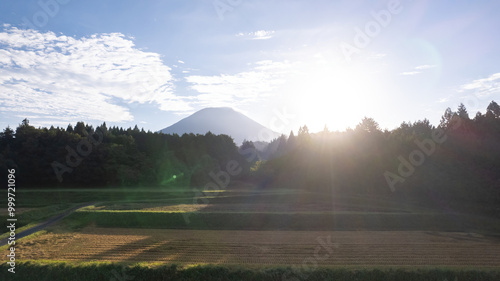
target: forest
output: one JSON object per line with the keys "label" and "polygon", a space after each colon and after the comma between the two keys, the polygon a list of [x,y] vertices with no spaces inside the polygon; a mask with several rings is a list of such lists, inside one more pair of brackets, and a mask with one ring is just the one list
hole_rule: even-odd
{"label": "forest", "polygon": [[260,188],[298,188],[331,196],[335,194],[362,194],[374,196],[393,196],[402,200],[431,201],[438,205],[444,202],[454,202],[459,205],[470,200],[492,207],[500,201],[500,106],[492,100],[484,114],[478,112],[472,119],[462,103],[455,112],[449,108],[443,114],[440,124],[434,126],[426,119],[413,122],[402,122],[399,127],[390,131],[381,129],[375,120],[365,117],[355,128],[333,133],[326,128],[322,132],[309,133],[307,126],[301,127],[295,136],[293,130],[288,137],[283,135],[265,146],[246,141],[239,148],[229,135],[215,135],[209,132],[204,135],[185,134],[181,136],[145,131],[137,127],[125,129],[116,127],[107,127],[106,122],[95,128],[82,122],[63,128],[34,128],[26,118],[14,129],[7,126],[0,135],[0,171],[5,174],[8,168],[15,168],[19,186],[40,187],[158,186],[203,186],[212,180],[211,175],[224,171],[229,163],[238,163],[238,174],[231,174],[231,181],[256,183]]}

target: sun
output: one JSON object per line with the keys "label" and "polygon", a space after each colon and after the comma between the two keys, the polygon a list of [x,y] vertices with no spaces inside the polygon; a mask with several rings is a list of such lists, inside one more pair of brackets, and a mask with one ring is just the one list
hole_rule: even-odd
{"label": "sun", "polygon": [[325,64],[319,67],[317,66],[304,69],[299,78],[294,82],[294,86],[290,94],[293,101],[294,107],[299,114],[302,122],[309,127],[311,132],[319,131],[323,129],[325,125],[331,130],[338,130],[342,131],[357,124],[366,113],[375,93],[377,92],[376,80],[365,67],[353,66],[341,66]]}

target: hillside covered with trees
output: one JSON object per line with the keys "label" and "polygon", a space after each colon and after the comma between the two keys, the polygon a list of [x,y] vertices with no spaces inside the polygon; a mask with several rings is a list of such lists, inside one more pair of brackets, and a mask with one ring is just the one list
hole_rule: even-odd
{"label": "hillside covered with trees", "polygon": [[471,119],[465,107],[462,103],[456,112],[448,108],[443,115],[440,123],[436,128],[427,119],[413,122],[404,122],[397,128],[391,131],[382,131],[372,118],[364,118],[354,129],[343,132],[330,132],[326,129],[316,134],[309,134],[306,126],[302,127],[295,137],[292,132],[287,140],[278,140],[285,149],[275,152],[281,156],[257,164],[252,175],[262,186],[300,188],[319,193],[323,196],[348,195],[366,195],[372,197],[392,197],[399,200],[429,204],[449,210],[467,208],[476,208],[479,204],[491,214],[498,214],[500,203],[500,106],[494,101],[489,105],[485,114],[478,113]]}
{"label": "hillside covered with trees", "polygon": [[245,142],[238,148],[230,136],[208,133],[204,135],[185,134],[181,136],[147,132],[136,127],[126,129],[115,127],[108,128],[105,123],[95,128],[82,122],[63,128],[34,128],[26,118],[15,130],[7,126],[0,135],[0,159],[1,173],[5,173],[8,168],[15,168],[20,186],[39,187],[158,186],[202,186],[213,180],[213,175],[228,169],[228,163],[232,163],[235,173],[231,174],[231,180],[245,181],[257,184],[261,188],[280,188],[301,189],[328,196],[347,195],[391,196],[403,200],[430,202],[445,207],[449,202],[465,205],[470,202],[487,206],[497,206],[500,201],[500,106],[495,102],[491,102],[485,114],[477,113],[472,119],[462,103],[455,112],[448,108],[443,115],[439,126],[433,126],[427,119],[414,122],[404,122],[397,128],[391,131],[380,129],[376,121],[365,117],[355,128],[340,132],[331,132],[326,128],[322,132],[310,134],[306,126],[301,127],[297,135],[281,136],[265,146]]}
{"label": "hillside covered with trees", "polygon": [[243,159],[232,139],[226,135],[216,135],[209,133],[203,135],[185,134],[181,136],[147,132],[136,127],[127,129],[115,127],[107,128],[106,123],[94,128],[79,121],[74,128],[71,124],[66,128],[34,128],[26,118],[15,130],[6,128],[0,136],[0,163],[3,173],[8,168],[15,168],[20,185],[32,187],[51,186],[57,187],[136,186],[167,185],[185,186],[203,184],[208,180],[209,173],[231,160],[239,160]]}

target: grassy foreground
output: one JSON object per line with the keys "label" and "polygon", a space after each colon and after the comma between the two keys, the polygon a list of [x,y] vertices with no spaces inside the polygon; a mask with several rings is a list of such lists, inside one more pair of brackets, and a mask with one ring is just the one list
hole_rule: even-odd
{"label": "grassy foreground", "polygon": [[[430,211],[381,200],[361,198],[340,198],[345,210],[330,212],[314,211],[280,212],[236,212],[232,211],[212,212],[210,208],[202,212],[177,212],[130,210],[118,209],[123,206],[144,207],[161,205],[192,204],[195,193],[184,189],[175,190],[133,189],[96,189],[92,190],[27,190],[20,193],[19,203],[26,211],[18,216],[25,223],[43,219],[49,214],[56,214],[82,202],[97,202],[96,206],[107,206],[115,209],[86,208],[73,213],[57,226],[64,234],[79,233],[84,226],[93,225],[98,227],[119,228],[135,228],[148,234],[148,229],[236,230],[334,230],[447,231],[470,232],[499,235],[500,229],[499,219],[462,214]],[[193,267],[178,267],[168,264],[140,264],[101,262],[62,262],[61,254],[50,260],[18,259],[15,274],[8,272],[9,264],[0,264],[0,280],[114,280],[118,281],[159,280],[275,280],[279,281],[324,280],[371,280],[424,280],[428,281],[500,280],[500,267],[495,269],[427,267],[416,270],[367,267],[334,267],[326,268],[309,264],[303,266],[266,268],[204,265]],[[225,192],[219,197],[206,196],[209,203],[214,206],[245,204],[278,203],[302,204],[321,203],[328,200],[313,200],[306,197],[307,193],[275,192],[254,194],[250,191]],[[143,261],[139,259],[129,262]]]}
{"label": "grassy foreground", "polygon": [[16,274],[7,271],[8,265],[4,264],[0,265],[0,280],[66,280],[70,281],[87,280],[99,281],[120,280],[138,281],[143,280],[167,280],[172,281],[181,280],[185,281],[192,280],[218,281],[227,280],[246,280],[265,281],[304,280],[367,281],[397,281],[401,280],[424,281],[459,281],[463,280],[472,281],[479,281],[500,280],[500,270],[485,271],[473,270],[433,269],[406,270],[402,269],[393,270],[369,269],[305,268],[300,267],[294,268],[281,268],[251,269],[233,268],[213,266],[199,266],[187,268],[179,268],[175,265],[165,266],[152,266],[140,265],[128,266],[117,264],[101,263],[74,264],[58,262],[24,262],[16,264]]}

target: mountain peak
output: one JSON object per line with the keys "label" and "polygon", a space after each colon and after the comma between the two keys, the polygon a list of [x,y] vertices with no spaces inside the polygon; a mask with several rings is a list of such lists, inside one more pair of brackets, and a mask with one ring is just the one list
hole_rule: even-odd
{"label": "mountain peak", "polygon": [[220,110],[235,111],[233,108],[229,107],[206,107],[208,108],[204,108],[198,111],[198,112],[205,111],[216,110]]}
{"label": "mountain peak", "polygon": [[238,112],[233,109],[234,108],[226,107],[206,107],[208,108],[204,108],[194,113],[193,115],[199,113],[214,112],[212,113],[225,112]]}
{"label": "mountain peak", "polygon": [[166,134],[177,134],[181,135],[185,133],[204,134],[210,131],[215,134],[226,134],[232,137],[237,145],[241,144],[244,140],[259,141],[270,141],[271,139],[279,136],[279,134],[269,129],[230,107],[208,107],[200,110],[172,125],[159,131]]}

